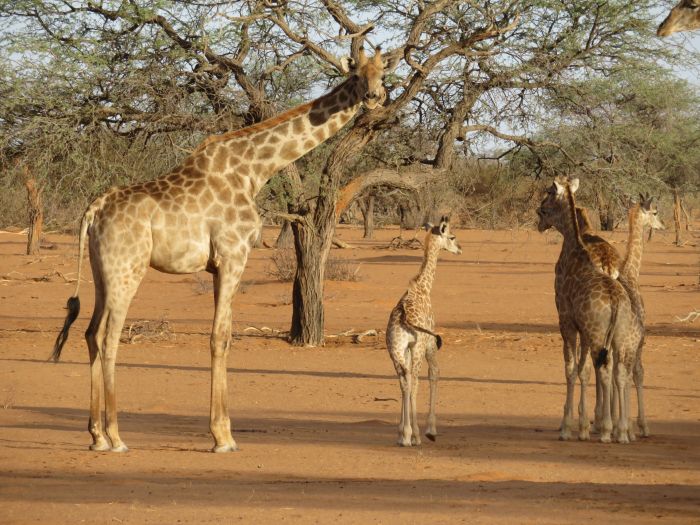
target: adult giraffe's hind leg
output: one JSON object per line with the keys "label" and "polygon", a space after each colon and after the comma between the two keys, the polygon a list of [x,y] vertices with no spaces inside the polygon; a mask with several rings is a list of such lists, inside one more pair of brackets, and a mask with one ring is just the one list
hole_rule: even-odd
{"label": "adult giraffe's hind leg", "polygon": [[588,358],[589,350],[582,345],[579,357],[578,370],[580,385],[579,416],[579,431],[578,440],[590,440],[590,423],[587,412],[586,403],[586,392],[590,375],[590,370],[591,364]]}
{"label": "adult giraffe's hind leg", "polygon": [[650,435],[649,427],[645,417],[644,404],[644,368],[642,362],[642,356],[643,342],[639,347],[636,361],[634,366],[633,375],[637,395],[638,409],[638,425],[641,437],[649,437]]}
{"label": "adult giraffe's hind leg", "polygon": [[[131,266],[131,273],[127,275],[115,273],[109,281],[105,279],[104,298],[105,304],[97,336],[98,354],[101,360],[104,381],[106,433],[111,442],[111,452],[125,452],[129,449],[119,436],[118,428],[115,371],[116,360],[119,341],[130,303],[148,267],[144,266]],[[100,340],[103,322],[105,327],[102,347],[100,350]]]}
{"label": "adult giraffe's hind leg", "polygon": [[227,367],[227,359],[231,341],[232,301],[238,286],[242,272],[242,268],[237,268],[233,265],[223,263],[219,267],[214,275],[214,286],[215,314],[210,343],[211,357],[211,387],[210,428],[215,444],[212,451],[218,453],[236,451],[238,447],[232,435],[228,410]]}
{"label": "adult giraffe's hind leg", "polygon": [[95,306],[90,323],[86,331],[85,336],[89,352],[91,377],[90,415],[88,425],[88,430],[92,437],[93,443],[89,446],[92,451],[105,451],[111,448],[110,444],[104,436],[102,426],[102,395],[104,384],[102,365],[97,341],[103,342],[105,330],[104,303],[104,295],[103,286],[95,258],[91,256],[91,261],[93,269],[93,279],[95,287]]}

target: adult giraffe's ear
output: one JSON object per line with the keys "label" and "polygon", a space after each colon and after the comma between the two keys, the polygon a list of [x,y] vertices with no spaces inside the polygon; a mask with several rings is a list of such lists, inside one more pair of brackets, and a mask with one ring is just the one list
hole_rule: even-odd
{"label": "adult giraffe's ear", "polygon": [[427,222],[422,225],[424,226],[422,226],[425,231],[429,231],[433,229],[433,225],[429,222]]}
{"label": "adult giraffe's ear", "polygon": [[564,195],[565,187],[559,180],[555,179],[553,182],[554,186],[553,187],[555,190],[557,196],[561,196]]}
{"label": "adult giraffe's ear", "polygon": [[572,194],[576,192],[579,187],[579,179],[577,178],[575,178],[570,181],[569,186]]}
{"label": "adult giraffe's ear", "polygon": [[[404,55],[397,50],[394,50],[389,52],[382,55],[382,64],[383,70],[385,75],[390,73],[394,71]],[[377,48],[377,53],[379,53],[379,48]]]}
{"label": "adult giraffe's ear", "polygon": [[340,71],[345,75],[354,74],[357,68],[357,64],[355,60],[349,56],[345,56],[340,59]]}

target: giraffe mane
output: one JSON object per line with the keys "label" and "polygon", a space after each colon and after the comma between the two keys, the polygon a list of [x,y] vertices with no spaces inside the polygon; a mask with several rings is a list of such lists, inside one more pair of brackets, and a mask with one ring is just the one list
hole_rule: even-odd
{"label": "giraffe mane", "polygon": [[565,197],[569,205],[569,209],[570,219],[573,224],[574,232],[579,246],[585,248],[582,238],[580,229],[577,218],[576,211],[576,205],[574,195],[571,189],[570,182],[567,180],[563,183],[565,191]]}
{"label": "giraffe mane", "polygon": [[202,151],[212,144],[222,142],[239,137],[250,135],[273,128],[282,123],[309,112],[315,105],[321,104],[328,98],[334,96],[341,87],[346,81],[342,83],[326,94],[317,99],[287,110],[275,116],[258,123],[236,130],[227,132],[217,135],[212,135],[206,138],[196,147],[192,153],[198,153]]}

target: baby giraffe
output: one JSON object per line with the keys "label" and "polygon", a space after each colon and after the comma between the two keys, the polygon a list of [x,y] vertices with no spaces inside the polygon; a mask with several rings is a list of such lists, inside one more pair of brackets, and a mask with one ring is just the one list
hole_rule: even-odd
{"label": "baby giraffe", "polygon": [[419,274],[411,280],[407,291],[390,314],[386,334],[387,349],[397,372],[402,393],[400,421],[398,431],[398,445],[403,446],[421,445],[420,433],[417,421],[416,403],[419,373],[422,365],[422,359],[425,354],[429,369],[430,395],[426,437],[434,441],[437,435],[435,410],[439,372],[436,353],[442,344],[441,337],[434,333],[434,319],[430,297],[439,253],[441,249],[460,255],[462,251],[454,236],[450,232],[448,217],[443,216],[438,226],[426,224],[425,255]]}

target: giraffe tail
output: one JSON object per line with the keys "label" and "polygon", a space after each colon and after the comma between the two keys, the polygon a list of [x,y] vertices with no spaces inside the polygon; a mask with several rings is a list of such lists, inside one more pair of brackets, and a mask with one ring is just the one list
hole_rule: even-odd
{"label": "giraffe tail", "polygon": [[595,362],[595,368],[600,368],[608,363],[608,356],[612,348],[612,341],[617,321],[618,306],[617,301],[613,301],[611,305],[611,320],[605,338],[604,346],[599,352]]}
{"label": "giraffe tail", "polygon": [[58,362],[64,345],[68,337],[69,328],[77,318],[80,312],[79,289],[81,278],[81,271],[84,252],[85,240],[87,236],[87,231],[94,219],[95,211],[91,206],[82,217],[79,241],[79,250],[78,267],[76,288],[74,294],[68,299],[66,307],[68,311],[64,324],[56,339],[51,357],[54,362]]}
{"label": "giraffe tail", "polygon": [[442,346],[442,337],[432,331],[422,327],[415,325],[409,325],[413,328],[418,331],[429,334],[435,338],[436,344],[438,351]]}

